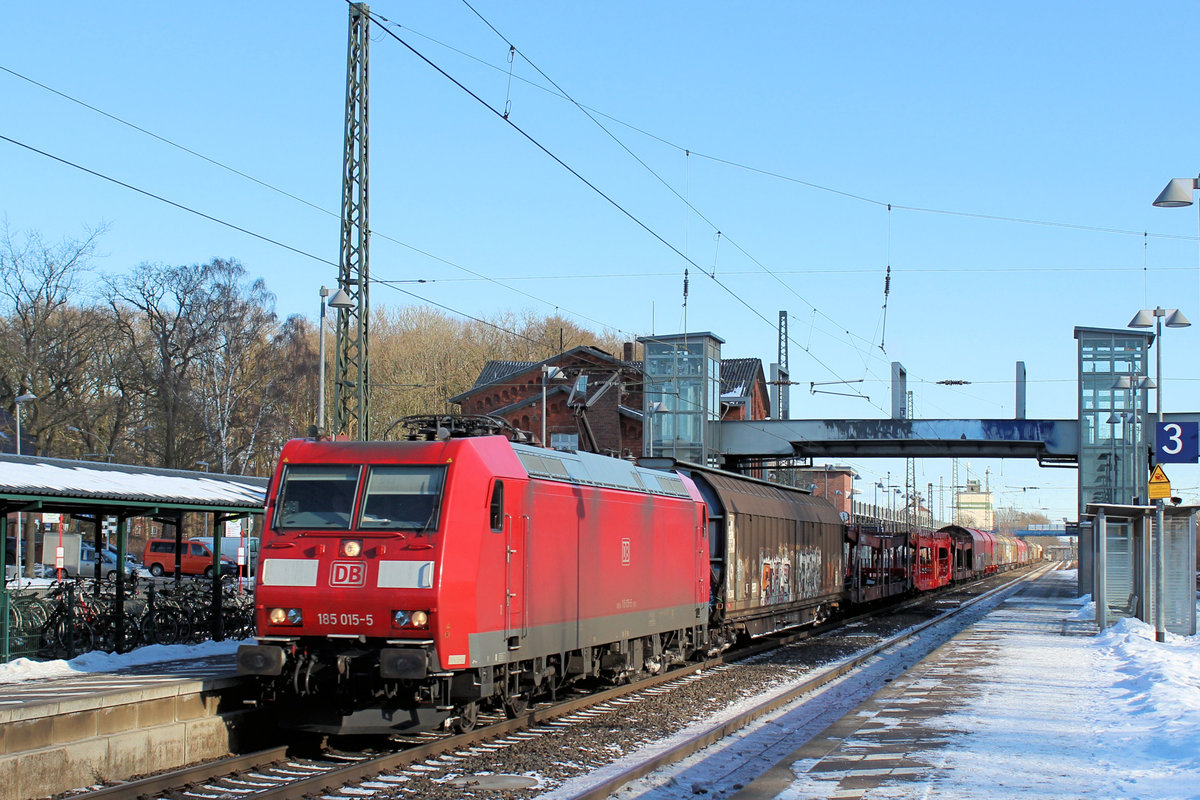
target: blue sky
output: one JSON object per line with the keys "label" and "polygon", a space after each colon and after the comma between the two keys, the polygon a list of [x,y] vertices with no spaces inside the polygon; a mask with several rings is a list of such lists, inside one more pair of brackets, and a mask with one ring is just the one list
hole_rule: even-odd
{"label": "blue sky", "polygon": [[[1012,417],[1014,361],[1027,362],[1030,417],[1074,417],[1075,326],[1123,327],[1141,306],[1177,306],[1200,324],[1200,259],[1196,209],[1159,210],[1149,204],[1169,178],[1196,175],[1197,79],[1185,37],[1200,21],[1195,4],[1015,3],[983,7],[959,3],[471,3],[519,50],[509,79],[508,45],[462,2],[387,2],[371,4],[395,33],[497,110],[624,209],[624,213],[375,25],[371,45],[371,178],[372,274],[424,298],[473,316],[513,310],[578,314],[580,323],[636,335],[710,329],[726,339],[725,356],[775,360],[777,314],[790,315],[793,417],[874,418],[887,415],[889,362],[899,360],[907,368],[917,417]],[[52,240],[107,222],[98,269],[115,273],[142,262],[184,264],[235,256],[277,294],[279,313],[316,316],[318,286],[335,284],[337,257],[347,12],[345,2],[230,2],[9,4],[0,15],[0,134],[309,253],[303,256],[192,215],[0,140],[0,208],[14,232],[35,229]],[[972,477],[988,476],[1000,503],[1073,517],[1075,473],[1015,461],[973,461]],[[1200,410],[1197,327],[1169,332],[1164,353],[1166,410]],[[331,212],[325,213],[131,129],[15,76],[14,71]],[[864,399],[808,393],[808,381],[859,380]],[[888,470],[899,483],[903,463],[856,461],[866,494]],[[1200,498],[1198,469],[1176,466],[1167,472],[1186,498]],[[951,482],[948,461],[920,462],[917,484]],[[375,307],[419,301],[380,284],[371,293]],[[531,62],[604,124],[607,131],[550,88]],[[881,311],[886,266],[893,268],[885,329]],[[683,268],[691,270],[686,317],[682,299]]]}

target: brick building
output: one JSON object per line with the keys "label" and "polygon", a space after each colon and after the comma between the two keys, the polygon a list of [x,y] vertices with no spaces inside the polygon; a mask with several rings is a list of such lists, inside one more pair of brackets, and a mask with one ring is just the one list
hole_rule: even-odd
{"label": "brick building", "polygon": [[721,382],[721,420],[754,420],[765,419],[770,416],[770,401],[762,361],[756,358],[736,358],[734,359],[722,359],[720,376]]}
{"label": "brick building", "polygon": [[[449,402],[459,404],[463,414],[499,416],[540,439],[543,421],[542,388],[546,368],[558,368],[560,375],[546,379],[546,403],[545,428],[549,444],[560,449],[580,449],[583,442],[577,413],[567,402],[590,403],[585,416],[601,453],[618,456],[640,455],[642,423],[641,363],[622,360],[596,348],[580,346],[540,362],[488,361],[471,390],[449,398]],[[587,377],[586,393],[573,392],[581,376]],[[632,345],[627,345],[626,355],[632,356]]]}
{"label": "brick building", "polygon": [[852,515],[854,498],[853,493],[853,482],[858,476],[851,467],[843,465],[827,465],[792,469],[794,485],[801,488],[810,488],[814,496],[827,498],[839,511]]}
{"label": "brick building", "polygon": [[[621,457],[641,456],[643,423],[642,362],[632,360],[633,344],[626,344],[622,359],[594,347],[580,346],[540,362],[508,361],[488,361],[471,389],[448,399],[459,406],[464,415],[491,415],[501,417],[540,440],[543,420],[543,375],[556,367],[562,374],[546,379],[545,428],[549,445],[561,449],[587,449],[587,435],[581,428],[579,406],[587,404],[586,419],[600,453]],[[763,419],[769,416],[769,397],[761,360],[752,358],[721,360],[721,391],[722,419]],[[586,388],[579,386],[580,376],[586,376]]]}

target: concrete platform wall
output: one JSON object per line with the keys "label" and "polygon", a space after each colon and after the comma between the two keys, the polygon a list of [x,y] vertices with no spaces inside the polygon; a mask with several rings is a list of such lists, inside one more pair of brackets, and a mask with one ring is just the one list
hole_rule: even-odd
{"label": "concrete platform wall", "polygon": [[221,757],[237,750],[239,733],[248,730],[256,717],[242,706],[242,692],[235,686],[216,687],[199,681],[152,688],[119,696],[70,701],[50,714],[13,714],[25,718],[2,720],[0,727],[0,800],[31,800],[109,781],[117,781]]}

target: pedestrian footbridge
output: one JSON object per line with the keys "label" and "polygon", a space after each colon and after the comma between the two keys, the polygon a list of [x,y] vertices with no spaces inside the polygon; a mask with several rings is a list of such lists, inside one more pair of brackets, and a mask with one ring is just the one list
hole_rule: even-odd
{"label": "pedestrian footbridge", "polygon": [[1035,458],[1043,466],[1075,466],[1078,462],[1080,435],[1079,420],[983,419],[894,419],[823,420],[755,420],[722,422],[720,427],[721,447],[727,463],[762,457],[847,457],[955,458],[966,457]]}

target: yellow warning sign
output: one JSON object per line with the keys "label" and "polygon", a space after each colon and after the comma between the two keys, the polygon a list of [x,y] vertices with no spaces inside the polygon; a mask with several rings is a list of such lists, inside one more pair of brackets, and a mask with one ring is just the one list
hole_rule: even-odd
{"label": "yellow warning sign", "polygon": [[1171,495],[1171,489],[1169,480],[1162,469],[1161,465],[1155,465],[1148,483],[1148,498],[1152,500],[1159,499],[1168,499]]}

